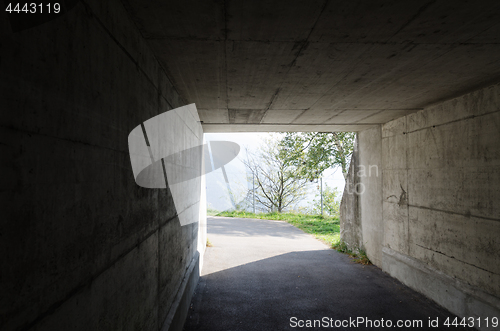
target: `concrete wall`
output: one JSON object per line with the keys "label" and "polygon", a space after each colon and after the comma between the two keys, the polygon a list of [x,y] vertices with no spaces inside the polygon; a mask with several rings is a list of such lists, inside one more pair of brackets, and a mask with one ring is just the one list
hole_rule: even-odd
{"label": "concrete wall", "polygon": [[[497,317],[500,312],[500,178],[500,85],[495,85],[430,107],[386,124],[383,128],[383,180],[384,254],[383,268],[393,275],[425,293],[441,304],[460,316],[473,316],[492,315],[495,307]],[[426,278],[405,265],[417,265],[431,275],[435,274],[442,284],[438,288],[421,282]]]}
{"label": "concrete wall", "polygon": [[380,125],[367,130],[363,131],[358,134],[359,140],[359,169],[357,175],[359,178],[360,186],[358,189],[360,196],[360,213],[362,229],[362,237],[363,247],[371,261],[376,265],[380,265],[382,261],[382,253],[381,246],[383,239],[382,198],[382,180],[381,163],[382,155],[381,132]]}
{"label": "concrete wall", "polygon": [[426,108],[418,112],[387,123],[381,127],[359,132],[359,165],[379,165],[382,171],[381,176],[360,176],[359,181],[365,185],[365,191],[360,197],[362,241],[370,259],[384,270],[404,283],[426,295],[459,316],[472,317],[500,316],[500,85],[495,85]]}
{"label": "concrete wall", "polygon": [[184,104],[126,13],[120,0],[96,1],[79,1],[70,12],[44,24],[13,33],[5,16],[0,18],[2,33],[0,63],[1,85],[0,104],[1,200],[0,265],[0,329],[5,330],[164,330],[181,328],[189,300],[199,274],[199,251],[203,253],[204,243],[198,233],[206,230],[206,225],[199,226],[197,222],[181,227],[169,189],[144,189],[135,184],[128,153],[127,136],[134,127],[155,115]]}
{"label": "concrete wall", "polygon": [[359,178],[357,174],[359,166],[358,138],[356,137],[355,148],[351,158],[348,174],[346,178],[345,187],[342,198],[340,208],[340,236],[349,249],[353,251],[357,251],[363,247],[360,211],[359,195],[357,189],[360,187]]}
{"label": "concrete wall", "polygon": [[377,265],[382,265],[383,222],[382,215],[382,150],[381,127],[375,126],[367,130],[358,132],[355,150],[352,157],[348,176],[342,199],[340,218],[341,238],[352,251],[364,250],[372,262]]}

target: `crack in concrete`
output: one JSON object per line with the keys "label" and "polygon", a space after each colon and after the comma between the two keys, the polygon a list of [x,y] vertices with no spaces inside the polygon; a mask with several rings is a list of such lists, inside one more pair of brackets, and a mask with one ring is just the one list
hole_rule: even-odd
{"label": "crack in concrete", "polygon": [[118,262],[148,239],[157,232],[170,221],[177,217],[177,213],[170,218],[162,225],[153,229],[141,238],[139,238],[135,244],[130,248],[126,250],[115,259],[95,273],[95,274],[88,277],[82,283],[71,290],[60,300],[52,304],[52,305],[30,322],[28,322],[19,328],[19,330],[25,331],[29,330],[46,317],[56,312],[56,310],[69,300],[74,296],[78,294],[86,288],[91,286],[94,281],[108,270],[112,268]]}
{"label": "crack in concrete", "polygon": [[465,213],[461,213],[447,210],[438,209],[429,207],[414,205],[408,204],[409,207],[425,209],[426,210],[442,212],[444,213],[456,215],[467,217],[472,217],[477,218],[494,221],[499,221],[500,223],[500,219],[496,218],[492,218],[473,214],[469,211]]}
{"label": "crack in concrete", "polygon": [[307,37],[302,41],[293,42],[296,44],[299,42],[300,46],[292,62],[288,65],[288,69],[284,76],[284,77],[279,87],[274,94],[271,99],[269,104],[263,117],[264,118],[268,111],[272,106],[282,88],[283,85],[287,78],[292,67],[294,67],[297,60],[302,54],[302,51],[306,49],[309,44],[309,39],[317,24],[320,18],[327,6],[329,0],[325,0],[322,7],[320,12],[312,26]]}
{"label": "crack in concrete", "polygon": [[414,15],[405,23],[397,30],[391,38],[395,36],[410,24],[415,21],[415,19],[419,16],[429,7],[437,1],[435,0],[433,0],[429,2],[420,7],[416,14]]}
{"label": "crack in concrete", "polygon": [[443,126],[454,123],[472,119],[479,117],[490,115],[495,113],[500,112],[500,109],[482,114],[476,115],[471,115],[454,120],[445,123],[430,125],[412,131],[408,131],[404,132],[405,134],[412,133],[437,127]]}
{"label": "crack in concrete", "polygon": [[[86,2],[82,0],[81,2],[87,11],[90,12],[92,16],[106,33],[123,52],[135,65],[137,69],[141,72],[146,79],[161,96],[171,109],[175,108],[161,92],[160,86],[156,86],[153,81],[145,71],[139,64],[139,63],[128,51],[114,36],[111,32],[106,26],[93,12],[90,6]],[[156,55],[151,49],[148,42],[147,44],[152,53],[160,68],[163,69],[164,76],[166,77],[173,89],[182,100],[186,103],[183,96],[179,92],[176,88],[172,80],[168,74],[167,76],[167,71],[160,62],[156,59]],[[134,20],[129,18],[132,22],[132,23],[141,36],[146,40]],[[122,1],[122,3],[127,13],[128,11],[126,6]]]}
{"label": "crack in concrete", "polygon": [[453,259],[463,263],[474,267],[492,274],[495,275],[500,275],[489,270],[482,268],[478,266],[459,259],[453,256],[448,255],[440,251],[435,250],[416,243],[412,243],[417,246],[428,250],[442,255]]}

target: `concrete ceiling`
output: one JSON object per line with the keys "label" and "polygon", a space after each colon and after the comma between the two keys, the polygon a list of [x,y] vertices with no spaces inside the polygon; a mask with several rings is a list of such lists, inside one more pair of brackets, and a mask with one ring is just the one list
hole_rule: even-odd
{"label": "concrete ceiling", "polygon": [[485,1],[438,0],[430,1],[397,0],[393,1],[361,0],[338,1],[292,0],[202,0],[162,1],[125,0],[128,11],[181,95],[189,103],[196,103],[205,132],[253,131],[319,131],[342,130],[356,131],[400,117],[442,100],[500,81],[500,4],[499,0]]}

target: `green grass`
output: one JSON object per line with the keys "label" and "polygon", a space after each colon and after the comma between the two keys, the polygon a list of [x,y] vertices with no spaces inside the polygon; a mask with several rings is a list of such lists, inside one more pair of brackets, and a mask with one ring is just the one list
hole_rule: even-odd
{"label": "green grass", "polygon": [[207,208],[207,216],[215,216],[219,214],[221,212],[219,211],[211,208]]}
{"label": "green grass", "polygon": [[367,256],[365,251],[361,249],[360,248],[358,252],[354,252],[350,250],[345,242],[341,241],[334,245],[332,245],[332,248],[342,253],[344,253],[348,255],[352,258],[354,262],[359,263],[364,265],[368,265],[372,263],[371,262]]}
{"label": "green grass", "polygon": [[333,217],[317,215],[310,215],[291,213],[262,213],[256,214],[243,211],[225,211],[217,214],[216,216],[262,219],[285,221],[307,233],[311,234],[331,247],[338,244],[340,240],[340,229],[339,220],[337,217]]}

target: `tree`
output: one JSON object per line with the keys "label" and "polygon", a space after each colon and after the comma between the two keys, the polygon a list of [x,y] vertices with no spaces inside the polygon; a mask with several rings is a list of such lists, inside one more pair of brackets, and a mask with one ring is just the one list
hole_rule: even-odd
{"label": "tree", "polygon": [[340,166],[345,178],[349,167],[350,158],[354,149],[355,133],[351,132],[288,132],[280,142],[281,156],[285,161],[299,170],[297,174],[301,177],[307,178],[311,181],[320,177],[324,170],[336,166]]}
{"label": "tree", "polygon": [[[328,215],[333,216],[339,216],[339,211],[340,205],[337,199],[339,195],[339,191],[335,188],[333,188],[325,184],[323,191],[323,209]],[[312,203],[313,211],[315,214],[319,214],[321,210],[321,197],[319,193],[317,193]]]}
{"label": "tree", "polygon": [[280,213],[301,200],[305,197],[306,191],[307,179],[299,177],[297,167],[287,162],[282,156],[279,141],[268,139],[262,148],[257,153],[252,154],[247,151],[248,159],[243,161],[252,176],[249,180],[255,180],[256,191],[254,196],[257,203],[265,207],[270,212],[276,211]]}

